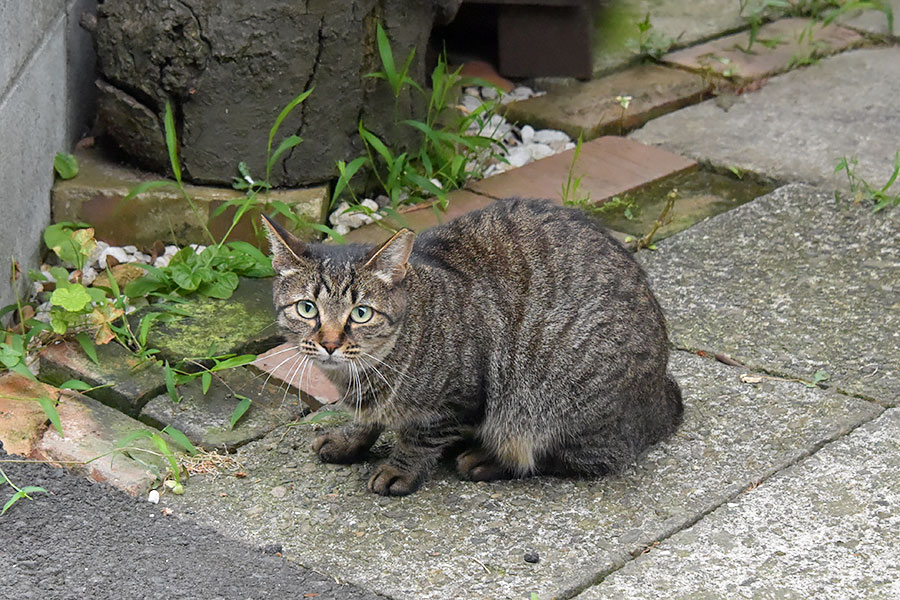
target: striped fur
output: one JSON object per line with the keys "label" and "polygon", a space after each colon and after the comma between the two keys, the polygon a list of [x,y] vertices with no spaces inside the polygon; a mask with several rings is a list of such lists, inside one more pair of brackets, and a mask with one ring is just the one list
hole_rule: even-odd
{"label": "striped fur", "polygon": [[[316,361],[344,394],[342,402],[356,416],[353,425],[318,437],[313,449],[326,462],[358,461],[386,428],[396,431],[397,442],[389,459],[378,467],[368,486],[379,494],[402,495],[415,491],[443,454],[460,451],[456,467],[463,478],[478,480],[542,474],[596,476],[615,472],[635,459],[645,448],[675,431],[682,414],[681,391],[666,371],[668,352],[664,317],[642,271],[631,255],[583,212],[543,201],[510,199],[426,231],[413,242],[412,232],[402,232],[382,247],[304,245],[277,228],[270,230],[277,276],[273,291],[280,325],[298,348],[295,372],[303,376],[310,359]],[[369,322],[355,323],[349,316],[355,306],[369,306],[375,311]],[[314,320],[298,315],[297,302],[314,301],[319,312]],[[330,357],[321,344],[336,348]]]}

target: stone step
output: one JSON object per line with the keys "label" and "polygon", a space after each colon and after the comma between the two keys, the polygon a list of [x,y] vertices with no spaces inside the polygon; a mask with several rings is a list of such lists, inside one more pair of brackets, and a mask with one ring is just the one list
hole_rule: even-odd
{"label": "stone step", "polygon": [[[644,145],[628,138],[605,136],[583,143],[578,161],[573,170],[573,177],[582,177],[578,191],[580,196],[589,195],[591,203],[598,204],[673,174],[697,168],[696,162],[660,148]],[[574,156],[575,149],[572,149],[486,179],[470,184],[469,189],[477,193],[494,198],[522,197],[529,198],[546,198],[562,203],[561,186],[566,183]]]}
{"label": "stone step", "polygon": [[620,135],[658,116],[701,101],[711,89],[711,83],[698,74],[658,65],[648,64],[625,70],[589,82],[575,82],[552,90],[544,95],[509,104],[506,115],[509,120],[542,128],[562,130],[575,139],[581,134],[586,141],[602,135]]}
{"label": "stone step", "polygon": [[395,230],[406,227],[414,231],[419,232],[467,213],[485,207],[495,199],[460,188],[447,195],[448,207],[446,211],[436,211],[430,204],[408,207],[399,211],[400,219],[389,215],[378,224],[374,223],[353,230],[345,236],[348,241],[354,243],[379,244],[389,239]]}
{"label": "stone step", "polygon": [[[73,179],[56,181],[51,194],[52,212],[55,221],[82,221],[90,223],[95,229],[95,237],[114,245],[135,245],[148,250],[156,241],[185,245],[189,243],[210,244],[202,226],[215,209],[228,200],[245,197],[243,192],[224,187],[185,185],[185,191],[194,201],[199,213],[195,215],[177,187],[158,188],[144,192],[126,202],[123,200],[133,188],[142,182],[162,179],[158,175],[123,166],[96,150],[76,150],[79,167],[79,174]],[[266,197],[270,201],[284,202],[299,216],[317,223],[324,223],[330,198],[327,186],[305,189],[272,190]],[[266,242],[256,236],[252,222],[259,219],[259,210],[250,210],[234,230],[228,239],[248,241],[266,249]],[[218,241],[232,223],[234,210],[230,209],[209,223],[210,230]],[[310,229],[295,230],[295,234],[306,239],[319,236]]]}
{"label": "stone step", "polygon": [[810,19],[788,18],[766,24],[759,28],[755,42],[748,52],[741,50],[747,48],[750,38],[750,31],[744,31],[670,53],[663,57],[664,62],[702,73],[711,72],[741,81],[758,80],[788,70],[797,64],[803,64],[806,60],[838,52],[862,44],[865,38],[856,31],[835,25],[823,25]]}
{"label": "stone step", "polygon": [[96,346],[99,364],[95,364],[84,352],[78,343],[70,341],[49,345],[40,352],[40,376],[42,380],[54,385],[60,385],[70,379],[78,379],[93,387],[106,386],[90,391],[89,395],[105,404],[132,416],[136,416],[145,404],[164,389],[165,379],[163,368],[153,360],[140,361],[131,353],[115,342]]}
{"label": "stone step", "polygon": [[[161,483],[168,469],[168,464],[150,440],[143,438],[128,444],[125,453],[117,450],[121,441],[130,434],[139,431],[146,431],[159,434],[155,429],[149,428],[128,416],[93,399],[71,391],[56,392],[59,402],[56,407],[62,424],[63,436],[53,427],[48,427],[35,445],[31,457],[61,464],[67,468],[84,474],[97,481],[104,482],[134,496],[141,496]],[[168,439],[168,446],[173,452],[180,450]]]}
{"label": "stone step", "polygon": [[43,396],[56,400],[59,390],[49,385],[40,383],[17,374],[7,372],[0,376],[0,440],[6,452],[24,457],[31,457],[49,421],[48,417],[36,399]]}

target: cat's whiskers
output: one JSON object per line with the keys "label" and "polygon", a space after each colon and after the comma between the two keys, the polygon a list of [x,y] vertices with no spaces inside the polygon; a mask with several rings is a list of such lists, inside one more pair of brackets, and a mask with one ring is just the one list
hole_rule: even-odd
{"label": "cat's whiskers", "polygon": [[[302,353],[298,352],[296,354],[289,356],[273,368],[270,370],[268,370],[268,374],[261,387],[264,389],[269,380],[280,367],[287,362],[299,355],[302,356]],[[294,346],[294,347],[283,350],[276,354],[290,350],[297,350],[300,348],[298,346]],[[261,376],[265,373],[261,373],[257,377]]]}
{"label": "cat's whiskers", "polygon": [[287,385],[285,388],[280,407],[283,406],[286,400],[288,392],[293,381],[296,373],[306,362],[310,360],[308,356],[299,353],[297,360],[292,365],[288,372],[288,377],[286,381]]}
{"label": "cat's whiskers", "polygon": [[374,372],[384,383],[388,388],[392,395],[396,395],[396,388],[392,385],[375,365],[368,362],[361,358],[357,360],[359,360],[366,366]]}
{"label": "cat's whiskers", "polygon": [[400,371],[391,365],[379,359],[373,355],[363,351],[360,351],[363,355],[392,370],[397,376],[411,382],[415,380],[405,373]]}
{"label": "cat's whiskers", "polygon": [[298,406],[302,401],[302,395],[304,375],[306,377],[308,373],[311,378],[313,366],[313,360],[307,360],[303,367],[302,371],[300,373],[297,387],[298,393]]}

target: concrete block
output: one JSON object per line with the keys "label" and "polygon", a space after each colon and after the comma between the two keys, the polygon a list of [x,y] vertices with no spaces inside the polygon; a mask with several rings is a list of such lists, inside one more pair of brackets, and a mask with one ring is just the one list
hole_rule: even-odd
{"label": "concrete block", "polygon": [[[56,152],[67,149],[66,126],[66,67],[65,20],[60,18],[53,21],[53,26],[19,75],[0,99],[0,166],[0,202],[3,208],[0,226],[0,306],[12,303],[13,295],[9,282],[10,256],[19,261],[24,271],[38,266],[42,230],[50,222],[49,192],[53,178],[52,160]],[[4,6],[25,4],[16,2]]]}

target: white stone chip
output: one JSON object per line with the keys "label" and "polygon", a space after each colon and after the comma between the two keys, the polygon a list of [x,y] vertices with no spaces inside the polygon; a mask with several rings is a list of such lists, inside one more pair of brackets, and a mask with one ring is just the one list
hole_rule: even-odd
{"label": "white stone chip", "polygon": [[149,492],[147,499],[148,503],[157,504],[160,499],[160,495],[158,491],[154,489]]}

